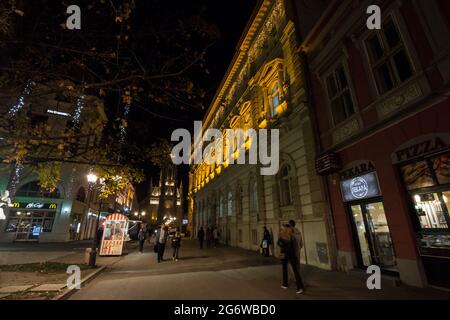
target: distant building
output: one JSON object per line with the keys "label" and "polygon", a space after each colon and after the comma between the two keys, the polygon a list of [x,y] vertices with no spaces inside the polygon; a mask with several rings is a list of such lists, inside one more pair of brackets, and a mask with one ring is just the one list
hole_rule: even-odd
{"label": "distant building", "polygon": [[[6,220],[0,221],[0,241],[4,242],[19,241],[29,241],[50,242],[92,238],[95,233],[95,225],[100,203],[97,191],[90,192],[86,177],[90,170],[88,165],[68,162],[62,162],[60,171],[54,174],[60,174],[58,186],[53,192],[48,192],[40,188],[38,175],[27,164],[19,169],[12,164],[0,164],[0,191],[6,190],[10,192],[12,207],[6,210]],[[63,133],[66,128],[73,125],[77,107],[75,103],[67,101],[54,94],[38,96],[25,104],[24,110],[34,123],[45,124],[51,128],[53,134]],[[77,128],[82,136],[87,133],[85,137],[78,142],[77,149],[91,147],[101,136],[103,127],[107,120],[102,103],[93,97],[86,96],[84,100],[85,108],[79,115]],[[104,203],[101,211],[106,215],[108,204]],[[90,209],[86,206],[90,201]],[[32,103],[33,107],[29,108]]]}
{"label": "distant building", "polygon": [[148,213],[147,216],[153,224],[158,223],[165,222],[172,218],[174,225],[181,227],[183,218],[183,189],[181,181],[178,186],[177,171],[176,166],[170,164],[162,169],[161,168],[159,181],[157,185],[153,185],[151,180],[148,194],[140,204],[140,210]]}

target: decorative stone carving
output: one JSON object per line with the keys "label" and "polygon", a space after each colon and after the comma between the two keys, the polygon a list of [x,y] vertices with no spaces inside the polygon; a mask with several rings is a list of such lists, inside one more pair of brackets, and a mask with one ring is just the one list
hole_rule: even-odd
{"label": "decorative stone carving", "polygon": [[400,91],[395,96],[391,97],[383,102],[377,106],[377,111],[380,118],[384,118],[389,115],[398,110],[410,102],[416,99],[422,95],[422,91],[420,87],[416,82]]}
{"label": "decorative stone carving", "polygon": [[359,122],[357,118],[354,118],[349,121],[343,125],[337,128],[333,133],[333,140],[334,144],[336,144],[344,140],[354,134],[360,130],[360,126]]}

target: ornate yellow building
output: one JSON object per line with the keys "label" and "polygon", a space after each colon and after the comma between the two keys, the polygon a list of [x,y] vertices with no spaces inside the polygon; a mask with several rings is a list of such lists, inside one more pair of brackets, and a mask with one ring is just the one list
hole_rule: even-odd
{"label": "ornate yellow building", "polygon": [[[263,226],[267,226],[276,240],[281,226],[293,218],[304,238],[305,248],[302,252],[302,262],[330,270],[334,260],[333,239],[328,219],[329,211],[323,190],[322,181],[315,173],[314,163],[315,155],[314,140],[302,75],[301,65],[295,28],[282,0],[265,0],[260,2],[249,22],[239,42],[237,51],[203,120],[203,129],[216,128],[224,132],[229,128],[280,129],[280,165],[277,175],[260,175],[259,165],[228,164],[226,158],[223,165],[208,165],[204,163],[191,166],[189,188],[189,223],[194,235],[200,227],[218,227],[221,243],[251,250],[259,249],[263,232]],[[253,141],[247,139],[245,145],[247,150]]]}

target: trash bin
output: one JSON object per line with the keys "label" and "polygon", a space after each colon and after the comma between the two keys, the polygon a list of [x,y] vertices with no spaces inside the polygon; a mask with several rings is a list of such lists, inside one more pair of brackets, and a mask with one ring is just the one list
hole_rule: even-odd
{"label": "trash bin", "polygon": [[88,248],[86,248],[85,255],[85,262],[86,264],[91,266],[95,266],[96,261],[96,257],[97,251],[96,249]]}

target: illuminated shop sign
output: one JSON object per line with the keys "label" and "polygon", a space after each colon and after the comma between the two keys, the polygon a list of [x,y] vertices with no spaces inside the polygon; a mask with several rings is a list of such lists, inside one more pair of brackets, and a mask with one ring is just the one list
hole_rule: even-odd
{"label": "illuminated shop sign", "polygon": [[345,202],[352,201],[374,197],[382,195],[379,188],[377,176],[375,172],[371,172],[366,174],[342,181],[341,184],[343,199]]}
{"label": "illuminated shop sign", "polygon": [[411,140],[397,148],[391,156],[392,161],[393,165],[421,157],[431,154],[446,150],[450,148],[450,134],[429,134]]}
{"label": "illuminated shop sign", "polygon": [[45,203],[35,202],[29,203],[17,202],[13,202],[12,204],[12,208],[23,209],[41,209],[56,210],[58,206],[56,203]]}

